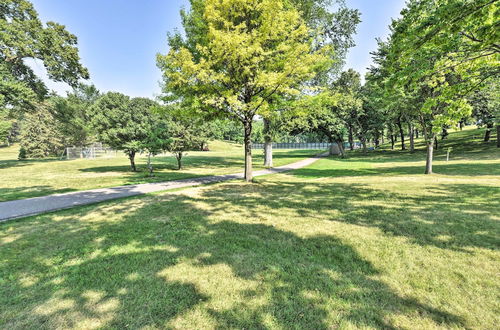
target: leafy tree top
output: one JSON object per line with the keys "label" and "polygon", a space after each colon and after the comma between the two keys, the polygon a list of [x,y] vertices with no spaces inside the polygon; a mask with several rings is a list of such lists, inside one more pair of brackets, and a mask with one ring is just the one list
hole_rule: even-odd
{"label": "leafy tree top", "polygon": [[12,106],[21,105],[32,105],[32,100],[39,99],[47,94],[47,90],[43,82],[36,76],[31,68],[23,61],[28,58],[41,60],[47,71],[48,77],[55,81],[65,82],[75,87],[80,79],[88,79],[89,75],[87,69],[81,65],[77,47],[77,38],[66,30],[65,26],[52,22],[42,23],[32,4],[26,0],[3,0],[0,4],[0,69],[2,76],[0,83],[0,100],[3,104]]}
{"label": "leafy tree top", "polygon": [[203,2],[204,10],[202,19],[206,26],[206,35],[204,41],[193,46],[181,45],[172,48],[166,56],[158,55],[158,64],[164,73],[165,91],[183,99],[190,99],[195,106],[208,110],[220,111],[231,117],[244,122],[256,114],[266,115],[271,110],[270,102],[273,95],[295,95],[301,92],[301,84],[315,76],[318,71],[327,68],[331,63],[329,57],[330,47],[322,47],[317,50],[313,49],[313,40],[309,29],[297,10],[283,1],[259,0],[207,0]]}
{"label": "leafy tree top", "polygon": [[142,150],[142,144],[147,138],[153,125],[154,119],[150,109],[156,106],[156,102],[146,98],[137,98],[131,99],[127,96],[120,93],[112,92],[108,92],[99,98],[92,106],[89,110],[91,118],[92,125],[98,136],[99,140],[113,148],[134,152]]}

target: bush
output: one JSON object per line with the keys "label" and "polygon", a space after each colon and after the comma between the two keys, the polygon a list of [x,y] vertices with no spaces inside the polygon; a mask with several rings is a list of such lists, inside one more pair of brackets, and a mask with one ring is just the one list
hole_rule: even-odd
{"label": "bush", "polygon": [[26,149],[23,147],[21,147],[19,151],[18,159],[21,160],[25,160],[27,157],[26,153]]}

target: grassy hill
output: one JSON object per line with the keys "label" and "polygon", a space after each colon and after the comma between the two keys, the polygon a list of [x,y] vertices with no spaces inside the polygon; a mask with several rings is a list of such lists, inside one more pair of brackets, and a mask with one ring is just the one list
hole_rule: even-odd
{"label": "grassy hill", "polygon": [[423,150],[413,155],[398,151],[375,151],[368,154],[354,153],[344,160],[334,157],[320,160],[310,167],[283,174],[261,177],[253,184],[236,181],[103,203],[0,224],[0,328],[17,329],[54,328],[154,328],[211,329],[219,328],[314,329],[377,329],[495,329],[499,323],[500,215],[500,156],[494,144],[468,139],[479,131],[451,133],[445,144],[454,145],[453,159],[446,163],[440,150],[436,156],[436,175],[423,175]]}

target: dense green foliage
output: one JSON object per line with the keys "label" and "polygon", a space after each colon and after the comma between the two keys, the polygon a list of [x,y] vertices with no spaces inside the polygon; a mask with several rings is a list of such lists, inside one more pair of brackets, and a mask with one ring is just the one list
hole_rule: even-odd
{"label": "dense green foliage", "polygon": [[50,105],[46,103],[39,103],[35,110],[25,115],[20,137],[21,142],[20,145],[20,158],[41,158],[51,156],[61,156],[64,150],[65,142],[64,137],[61,133],[60,125],[48,109]]}
{"label": "dense green foliage", "polygon": [[87,79],[89,75],[87,70],[81,65],[77,47],[77,38],[66,30],[64,26],[54,22],[42,23],[32,4],[25,0],[2,0],[0,8],[0,107],[14,107],[21,110],[34,107],[35,103],[42,100],[48,93],[46,86],[41,80],[25,62],[24,59],[35,59],[42,62],[50,79],[65,82],[75,87],[80,78]]}
{"label": "dense green foliage", "polygon": [[143,149],[143,143],[147,140],[148,136],[153,130],[155,120],[152,116],[152,109],[156,106],[156,102],[145,98],[137,98],[131,99],[127,96],[120,93],[112,92],[108,92],[102,96],[94,103],[90,109],[90,114],[92,126],[95,130],[98,136],[98,140],[113,148],[124,151],[129,156],[131,169],[136,172],[135,155]]}
{"label": "dense green foliage", "polygon": [[[266,116],[276,110],[271,103],[275,95],[295,95],[301,92],[300,85],[314,77],[319,70],[327,69],[330,61],[327,55],[333,50],[327,46],[314,49],[311,32],[297,10],[282,1],[259,0],[253,1],[227,0],[221,1],[207,0],[191,10],[196,11],[192,17],[202,28],[185,27],[186,41],[175,37],[168,55],[158,55],[158,64],[164,74],[164,88],[166,93],[180,101],[187,102],[194,112],[211,113],[240,121],[244,125],[245,148],[245,177],[248,181],[252,179],[251,144],[252,124],[256,115]],[[184,26],[189,25],[190,20],[184,20]]]}
{"label": "dense green foliage", "polygon": [[426,173],[432,173],[432,155],[438,133],[471,115],[472,108],[467,101],[467,95],[490,84],[498,84],[497,80],[491,79],[499,74],[498,68],[500,55],[498,22],[499,5],[497,1],[485,0],[472,1],[456,0],[411,0],[402,12],[402,17],[392,23],[392,34],[387,42],[379,42],[379,49],[374,55],[376,65],[367,79],[375,86],[371,89],[375,92],[374,98],[391,113],[402,135],[402,121],[408,122],[411,134],[416,121],[426,140],[428,153]]}
{"label": "dense green foliage", "polygon": [[89,109],[100,95],[99,92],[94,85],[88,85],[80,84],[71,91],[66,97],[52,97],[51,100],[52,105],[50,109],[55,118],[61,123],[61,133],[65,135],[67,140],[68,145],[79,146],[85,146],[93,142],[94,138],[90,123],[91,122]]}

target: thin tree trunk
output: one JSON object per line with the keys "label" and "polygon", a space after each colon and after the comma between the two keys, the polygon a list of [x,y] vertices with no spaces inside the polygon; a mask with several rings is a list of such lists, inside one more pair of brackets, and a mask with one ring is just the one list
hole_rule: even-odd
{"label": "thin tree trunk", "polygon": [[152,177],[153,175],[153,167],[151,161],[151,153],[148,153],[148,158],[147,165],[149,172],[149,177]]}
{"label": "thin tree trunk", "polygon": [[433,173],[432,169],[433,155],[434,141],[435,143],[436,138],[433,134],[429,140],[428,138],[427,144],[427,148],[426,167],[425,174],[431,174]]}
{"label": "thin tree trunk", "polygon": [[182,161],[183,153],[181,152],[177,152],[176,155],[177,162],[178,166],[178,170],[181,170],[182,168]]}
{"label": "thin tree trunk", "polygon": [[352,125],[349,125],[349,135],[348,137],[350,146],[350,150],[353,151],[354,149],[354,144],[353,129]]}
{"label": "thin tree trunk", "polygon": [[[345,158],[346,154],[345,156],[345,150],[343,145],[343,141],[338,141],[335,143],[337,143],[341,158]],[[330,150],[330,151],[331,153],[333,149],[333,142]]]}
{"label": "thin tree trunk", "polygon": [[391,143],[391,150],[394,150],[395,146],[395,138],[393,134],[390,135]]}
{"label": "thin tree trunk", "polygon": [[436,135],[434,135],[434,146],[432,146],[436,149],[434,150],[438,150],[438,140]]}
{"label": "thin tree trunk", "polygon": [[366,153],[367,151],[367,143],[366,138],[362,138],[360,139],[362,144],[363,153]]}
{"label": "thin tree trunk", "polygon": [[414,127],[412,123],[408,123],[409,134],[410,144],[410,151],[412,154],[415,150],[414,133]]}
{"label": "thin tree trunk", "polygon": [[402,125],[400,120],[398,117],[397,123],[396,123],[399,129],[399,131],[401,139],[401,150],[406,150],[405,142],[404,137],[404,133]]}
{"label": "thin tree trunk", "polygon": [[252,158],[251,141],[252,125],[252,121],[248,121],[244,123],[244,137],[245,159],[245,168],[244,177],[247,182],[251,182],[253,178],[252,167]]}
{"label": "thin tree trunk", "polygon": [[269,168],[274,166],[273,165],[273,156],[272,141],[270,129],[270,121],[264,117],[264,166]]}
{"label": "thin tree trunk", "polygon": [[497,136],[497,148],[500,148],[500,124],[497,124],[496,128]]}
{"label": "thin tree trunk", "polygon": [[131,169],[134,173],[135,172],[137,171],[135,163],[135,156],[136,152],[134,151],[129,151],[128,155],[130,162]]}
{"label": "thin tree trunk", "polygon": [[493,126],[492,122],[490,125],[490,123],[488,124],[487,125],[484,137],[484,142],[489,142],[491,135],[491,131],[493,127]]}
{"label": "thin tree trunk", "polygon": [[417,129],[415,129],[415,138],[417,138],[418,140],[419,136],[419,130]]}

